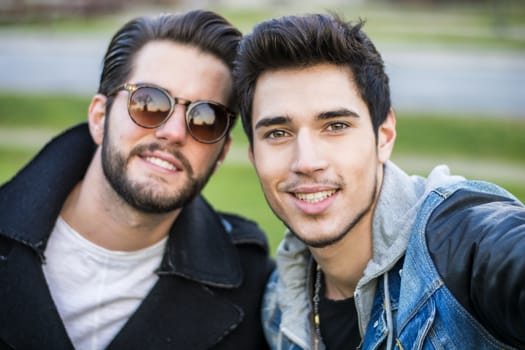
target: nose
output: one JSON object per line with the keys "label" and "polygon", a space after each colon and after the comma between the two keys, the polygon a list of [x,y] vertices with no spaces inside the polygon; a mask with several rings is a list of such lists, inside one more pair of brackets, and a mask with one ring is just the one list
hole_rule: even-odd
{"label": "nose", "polygon": [[327,156],[323,150],[322,145],[310,132],[305,130],[306,131],[301,131],[297,134],[294,153],[295,153],[291,166],[291,170],[296,173],[303,174],[311,174],[320,171],[325,170],[328,166]]}
{"label": "nose", "polygon": [[180,104],[176,104],[173,111],[171,115],[165,123],[156,128],[156,137],[167,140],[174,143],[183,144],[185,143],[189,135],[186,126],[185,115],[187,106]]}

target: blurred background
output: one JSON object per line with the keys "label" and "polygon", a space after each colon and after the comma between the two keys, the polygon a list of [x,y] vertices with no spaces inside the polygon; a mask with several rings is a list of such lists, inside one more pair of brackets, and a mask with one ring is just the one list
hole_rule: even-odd
{"label": "blurred background", "polygon": [[[366,19],[365,29],[383,56],[391,82],[393,104],[398,120],[398,135],[393,160],[409,173],[424,176],[437,164],[448,164],[452,172],[469,178],[494,182],[513,192],[521,201],[525,201],[525,0],[519,0],[273,0],[0,0],[0,183],[6,182],[54,135],[65,128],[86,120],[86,112],[91,96],[96,93],[103,55],[113,33],[128,20],[137,15],[184,11],[196,8],[212,9],[220,13],[247,34],[258,21],[281,15],[331,11],[342,15],[349,20]],[[238,212],[256,221],[267,232],[273,252],[282,237],[284,228],[267,207],[255,175],[247,158],[247,142],[238,123],[234,131],[234,143],[228,159],[206,187],[205,195],[218,210]]]}

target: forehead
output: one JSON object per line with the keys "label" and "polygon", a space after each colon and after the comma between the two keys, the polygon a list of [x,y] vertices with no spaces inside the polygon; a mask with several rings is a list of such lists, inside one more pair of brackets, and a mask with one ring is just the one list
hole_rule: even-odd
{"label": "forehead", "polygon": [[204,52],[193,46],[165,40],[150,42],[140,49],[133,61],[131,76],[129,80],[133,83],[144,82],[157,84],[167,89],[177,96],[192,99],[209,99],[224,103],[232,90],[232,77],[229,67],[217,57],[209,53]]}
{"label": "forehead", "polygon": [[258,119],[271,116],[280,116],[297,117],[313,116],[330,110],[344,108],[354,111],[360,115],[368,115],[368,110],[357,88],[350,68],[331,64],[320,64],[305,68],[289,68],[265,72],[258,78],[255,88],[253,104],[253,113],[252,126],[256,123]]}

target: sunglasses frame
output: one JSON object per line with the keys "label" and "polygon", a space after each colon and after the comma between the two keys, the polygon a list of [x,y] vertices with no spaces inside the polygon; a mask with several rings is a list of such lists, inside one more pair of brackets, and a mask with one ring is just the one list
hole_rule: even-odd
{"label": "sunglasses frame", "polygon": [[[120,91],[124,90],[128,92],[127,104],[128,114],[131,120],[138,126],[148,129],[155,129],[167,122],[172,115],[177,104],[182,105],[186,107],[185,118],[186,129],[196,141],[206,144],[211,144],[219,142],[227,133],[234,124],[237,114],[222,104],[211,100],[202,100],[192,101],[182,98],[172,96],[168,90],[155,84],[145,83],[124,83],[113,90],[108,96],[114,95]],[[142,88],[150,88],[158,90],[166,96],[170,103],[170,109],[167,115],[160,123],[153,125],[144,125],[135,120],[131,113],[131,103],[134,93]],[[208,104],[218,108],[224,110],[227,119],[225,129],[217,138],[210,140],[203,140],[193,133],[190,127],[190,116],[192,110],[202,104]]]}

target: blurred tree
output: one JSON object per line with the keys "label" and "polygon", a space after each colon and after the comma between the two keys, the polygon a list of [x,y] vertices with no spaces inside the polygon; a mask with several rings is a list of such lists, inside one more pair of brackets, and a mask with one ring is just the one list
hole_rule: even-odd
{"label": "blurred tree", "polygon": [[113,13],[124,8],[128,8],[139,5],[176,5],[179,0],[0,0],[0,24],[5,24],[27,22],[43,22],[69,16],[81,16],[86,17],[103,14]]}

